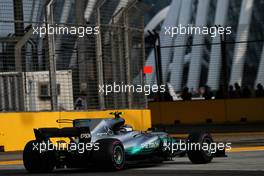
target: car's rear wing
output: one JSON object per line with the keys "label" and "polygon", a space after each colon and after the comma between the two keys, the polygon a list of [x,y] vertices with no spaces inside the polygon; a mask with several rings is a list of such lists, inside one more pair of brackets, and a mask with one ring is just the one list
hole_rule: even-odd
{"label": "car's rear wing", "polygon": [[80,137],[78,138],[83,139],[90,140],[91,138],[90,131],[89,127],[67,127],[63,128],[44,128],[34,129],[34,132],[36,140],[40,141],[47,140],[50,138],[59,137]]}

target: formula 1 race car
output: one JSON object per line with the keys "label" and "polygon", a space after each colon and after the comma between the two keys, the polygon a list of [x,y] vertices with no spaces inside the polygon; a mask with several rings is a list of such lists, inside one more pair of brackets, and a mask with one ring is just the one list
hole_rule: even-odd
{"label": "formula 1 race car", "polygon": [[[120,170],[126,165],[143,162],[158,163],[180,156],[187,154],[191,162],[201,164],[209,163],[215,157],[225,156],[225,149],[221,150],[217,149],[214,153],[210,147],[205,149],[201,148],[190,149],[188,144],[205,145],[210,146],[214,143],[209,133],[198,132],[190,134],[188,138],[184,140],[171,137],[165,132],[148,131],[144,132],[140,131],[135,131],[130,125],[126,125],[124,120],[121,116],[121,112],[113,112],[114,118],[94,119],[79,119],[73,120],[61,119],[56,121],[59,123],[72,123],[74,127],[58,128],[44,128],[34,129],[36,139],[27,143],[23,152],[23,160],[26,170],[30,172],[51,172],[55,168],[83,168],[95,165],[103,169]],[[66,139],[53,142],[51,140],[55,138]]]}

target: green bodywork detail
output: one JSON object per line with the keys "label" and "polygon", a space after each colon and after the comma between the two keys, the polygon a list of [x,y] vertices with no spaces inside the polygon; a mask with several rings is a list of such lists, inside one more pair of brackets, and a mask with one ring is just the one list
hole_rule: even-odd
{"label": "green bodywork detail", "polygon": [[148,154],[152,153],[156,148],[151,148],[137,147],[131,147],[126,149],[126,153],[130,155],[135,155]]}
{"label": "green bodywork detail", "polygon": [[161,145],[161,141],[158,137],[158,139],[152,142],[147,143],[143,144],[142,144],[139,146],[134,146],[127,148],[126,149],[126,153],[130,155],[143,155],[150,154],[156,150],[158,147],[159,149],[160,143]]}

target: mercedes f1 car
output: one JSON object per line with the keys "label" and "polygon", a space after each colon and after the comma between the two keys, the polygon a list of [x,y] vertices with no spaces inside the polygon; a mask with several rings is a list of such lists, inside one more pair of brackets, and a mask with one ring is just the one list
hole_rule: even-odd
{"label": "mercedes f1 car", "polygon": [[[55,168],[79,168],[88,167],[95,164],[99,167],[114,170],[121,170],[126,165],[143,162],[151,162],[155,163],[173,159],[177,156],[182,156],[187,154],[191,162],[200,164],[209,163],[215,157],[225,156],[225,149],[214,152],[209,148],[205,149],[198,148],[194,149],[190,149],[187,145],[192,143],[201,144],[208,144],[208,146],[213,143],[212,138],[209,133],[198,132],[190,134],[188,138],[184,140],[174,138],[164,132],[159,132],[152,130],[143,132],[134,130],[130,125],[126,125],[124,120],[121,116],[121,112],[113,112],[114,118],[94,119],[77,119],[72,121],[65,119],[57,120],[58,123],[72,123],[74,127],[58,128],[44,128],[34,129],[34,133],[36,139],[27,143],[23,152],[23,162],[27,171],[35,173],[50,172]],[[61,140],[54,142],[51,140],[55,138],[60,138]],[[180,148],[184,145],[184,151]],[[80,151],[80,148],[85,149]]]}

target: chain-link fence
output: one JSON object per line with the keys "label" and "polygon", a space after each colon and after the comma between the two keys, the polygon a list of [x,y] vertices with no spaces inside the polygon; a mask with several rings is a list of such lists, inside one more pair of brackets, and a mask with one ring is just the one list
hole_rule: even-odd
{"label": "chain-link fence", "polygon": [[135,108],[146,108],[146,98],[144,94],[113,91],[107,94],[100,92],[100,86],[116,83],[120,85],[144,85],[142,69],[145,61],[144,40],[144,26],[141,12],[137,7],[137,1],[122,1],[117,0],[109,1],[50,0],[18,0],[14,1],[2,0],[0,5],[0,111],[28,111],[73,110],[106,109]]}

